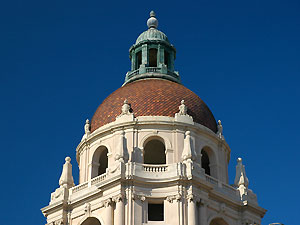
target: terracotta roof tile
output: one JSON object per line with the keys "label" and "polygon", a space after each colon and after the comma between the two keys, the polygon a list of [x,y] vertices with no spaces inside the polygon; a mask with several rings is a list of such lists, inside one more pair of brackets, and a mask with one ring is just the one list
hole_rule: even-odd
{"label": "terracotta roof tile", "polygon": [[130,104],[134,114],[136,117],[141,116],[167,116],[174,117],[179,110],[178,108],[180,104],[181,100],[185,100],[185,104],[188,108],[188,114],[193,117],[194,121],[203,125],[215,132],[217,131],[217,125],[214,116],[205,103],[193,92],[182,85],[171,81],[156,79],[148,79],[146,80],[140,80],[126,85],[118,89],[107,97],[97,109],[91,121],[91,132],[106,124],[114,121],[117,116],[121,113],[121,108],[125,99],[127,99]]}

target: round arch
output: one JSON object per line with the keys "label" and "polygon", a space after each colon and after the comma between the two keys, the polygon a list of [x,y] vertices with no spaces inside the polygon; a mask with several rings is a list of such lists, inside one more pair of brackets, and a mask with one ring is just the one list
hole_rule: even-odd
{"label": "round arch", "polygon": [[214,217],[210,219],[208,224],[211,225],[229,225],[229,222],[228,222],[223,218],[219,216],[215,217]]}
{"label": "round arch", "polygon": [[150,138],[145,141],[143,147],[143,163],[146,164],[154,164],[152,165],[161,164],[166,164],[166,150],[164,140],[160,138],[154,137],[155,138]]}
{"label": "round arch", "polygon": [[167,152],[167,150],[171,150],[172,148],[172,146],[170,140],[166,137],[161,136],[156,134],[151,133],[146,135],[141,139],[141,140],[139,144],[139,147],[143,150],[144,147],[147,142],[153,139],[160,139],[164,143],[166,150]]}
{"label": "round arch", "polygon": [[108,154],[109,152],[107,147],[103,145],[99,145],[95,150],[92,155],[91,164],[92,165],[91,172],[91,178],[93,178],[100,175],[105,173],[107,168],[108,168]]}
{"label": "round arch", "polygon": [[202,147],[200,153],[201,151],[201,165],[203,169],[205,169],[206,174],[207,174],[213,177],[218,178],[218,169],[217,165],[218,165],[217,155],[210,146],[209,146],[206,145]]}
{"label": "round arch", "polygon": [[[101,219],[98,215],[94,215],[93,213],[90,215],[86,215],[79,221],[77,225],[90,225],[90,224],[86,222],[91,222],[87,220],[92,219],[93,222],[96,222],[95,225],[104,225],[104,223],[102,219],[102,217]],[[92,225],[94,225],[93,223]]]}

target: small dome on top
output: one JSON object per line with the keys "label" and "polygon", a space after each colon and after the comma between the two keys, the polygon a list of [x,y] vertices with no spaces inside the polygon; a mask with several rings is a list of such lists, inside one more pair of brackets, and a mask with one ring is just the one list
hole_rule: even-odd
{"label": "small dome on top", "polygon": [[153,41],[157,40],[159,41],[163,41],[169,43],[170,43],[166,35],[162,32],[154,28],[151,28],[141,34],[139,36],[137,39],[135,44],[137,44],[143,41],[147,41],[148,40]]}
{"label": "small dome on top", "polygon": [[157,31],[158,24],[158,20],[156,19],[154,11],[151,11],[150,13],[150,17],[147,21],[147,25],[149,29],[141,34],[139,36],[137,39],[135,44],[137,44],[141,42],[149,40],[152,41],[156,41],[154,40],[160,41],[167,42],[169,45],[170,43],[166,35],[162,32],[158,30]]}

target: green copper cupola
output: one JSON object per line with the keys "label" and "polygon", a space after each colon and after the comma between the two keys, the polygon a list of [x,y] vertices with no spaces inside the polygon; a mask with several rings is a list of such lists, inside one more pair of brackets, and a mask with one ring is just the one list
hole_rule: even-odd
{"label": "green copper cupola", "polygon": [[124,85],[133,81],[141,79],[154,78],[158,78],[170,80],[181,84],[179,75],[177,71],[174,71],[174,62],[176,55],[176,50],[170,42],[165,34],[157,29],[158,25],[158,21],[155,16],[155,14],[152,10],[150,13],[150,17],[147,22],[148,30],[144,31],[137,39],[135,44],[129,49],[130,54],[131,66],[131,70],[127,72]]}

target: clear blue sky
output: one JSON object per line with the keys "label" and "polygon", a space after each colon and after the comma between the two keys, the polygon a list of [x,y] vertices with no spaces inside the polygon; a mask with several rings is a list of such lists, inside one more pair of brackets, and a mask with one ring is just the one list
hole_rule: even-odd
{"label": "clear blue sky", "polygon": [[50,195],[58,186],[58,181],[65,156],[72,156],[74,180],[78,183],[78,169],[75,157],[75,149],[82,137],[85,118],[90,119],[98,106],[109,94],[121,86],[130,65],[128,50],[140,33],[146,30],[146,22],[150,10],[155,10],[159,21],[159,29],[165,32],[177,49],[176,68],[180,73],[183,84],[196,93],[207,103],[217,119],[222,119],[225,137],[231,148],[230,175],[230,183],[234,180],[236,157],[242,157],[246,166],[246,172],[250,181],[250,188],[257,194],[260,205],[268,210],[262,224],[277,222],[292,225],[299,224],[299,196],[298,189],[300,185],[299,166],[300,150],[299,146],[300,108],[299,101],[300,65],[300,1],[263,1],[259,0],[247,1],[187,1],[79,1],[3,0],[0,4],[0,93],[1,107],[0,114],[1,160],[1,224],[9,225],[22,224],[43,224],[47,223],[39,209],[49,203]]}

